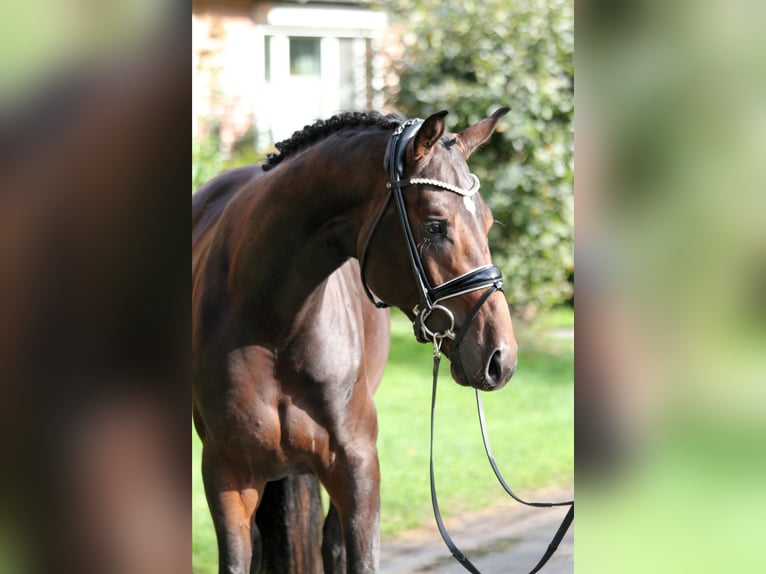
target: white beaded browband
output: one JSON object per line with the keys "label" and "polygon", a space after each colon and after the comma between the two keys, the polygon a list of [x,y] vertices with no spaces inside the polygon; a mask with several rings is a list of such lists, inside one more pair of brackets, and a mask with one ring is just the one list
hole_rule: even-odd
{"label": "white beaded browband", "polygon": [[[439,187],[465,197],[471,196],[477,193],[480,188],[480,182],[478,178],[475,174],[471,173],[472,183],[471,187],[467,189],[461,188],[439,180],[428,178],[414,178],[404,181],[399,182],[398,187],[403,187],[411,185],[426,185]],[[391,183],[386,183],[387,187],[391,189]]]}

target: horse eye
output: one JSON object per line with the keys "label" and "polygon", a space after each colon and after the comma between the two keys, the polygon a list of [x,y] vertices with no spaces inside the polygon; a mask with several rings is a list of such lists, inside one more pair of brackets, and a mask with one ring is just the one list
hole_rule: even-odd
{"label": "horse eye", "polygon": [[424,226],[425,230],[429,235],[436,236],[442,236],[446,234],[446,226],[445,222],[441,221],[427,221]]}

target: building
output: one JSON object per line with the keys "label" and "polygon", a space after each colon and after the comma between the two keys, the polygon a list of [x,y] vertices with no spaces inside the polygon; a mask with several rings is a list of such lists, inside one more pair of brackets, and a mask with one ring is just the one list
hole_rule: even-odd
{"label": "building", "polygon": [[192,4],[193,66],[193,137],[201,137],[213,130],[218,132],[224,151],[243,138],[252,138],[258,150],[266,150],[275,142],[288,137],[297,129],[318,119],[341,111],[382,108],[383,73],[379,59],[374,57],[387,26],[387,13],[372,9],[362,0],[326,1],[194,0]]}

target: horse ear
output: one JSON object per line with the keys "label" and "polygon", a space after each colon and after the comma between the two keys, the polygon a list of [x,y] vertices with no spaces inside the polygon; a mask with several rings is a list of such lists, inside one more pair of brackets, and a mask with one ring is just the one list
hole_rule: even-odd
{"label": "horse ear", "polygon": [[498,122],[510,109],[510,107],[504,106],[499,109],[490,116],[469,127],[458,135],[458,147],[465,159],[469,157],[477,147],[489,139],[495,128]]}
{"label": "horse ear", "polygon": [[414,155],[414,159],[418,161],[430,154],[435,143],[438,142],[444,132],[445,128],[444,118],[449,111],[443,110],[433,114],[426,119],[416,134],[413,147]]}

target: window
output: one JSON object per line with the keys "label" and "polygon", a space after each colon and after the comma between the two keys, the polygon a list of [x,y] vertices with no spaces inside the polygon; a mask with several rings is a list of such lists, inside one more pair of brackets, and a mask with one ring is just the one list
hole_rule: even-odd
{"label": "window", "polygon": [[356,99],[356,93],[355,64],[353,46],[354,40],[349,38],[344,38],[339,40],[339,52],[340,60],[339,64],[340,76],[340,91],[339,95],[340,103],[339,109],[350,110],[355,109]]}
{"label": "window", "polygon": [[320,76],[321,59],[320,52],[320,38],[298,37],[290,37],[290,72],[291,76],[317,77]]}
{"label": "window", "polygon": [[271,81],[271,36],[265,36],[264,41],[264,72],[265,80],[267,83]]}

